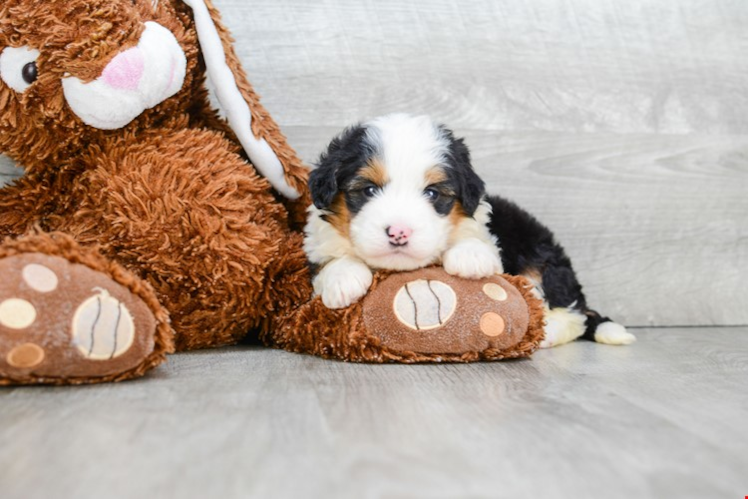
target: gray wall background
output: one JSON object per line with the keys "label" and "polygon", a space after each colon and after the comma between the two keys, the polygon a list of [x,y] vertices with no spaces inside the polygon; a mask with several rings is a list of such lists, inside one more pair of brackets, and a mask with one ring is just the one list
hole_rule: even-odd
{"label": "gray wall background", "polygon": [[[490,190],[518,201],[552,228],[571,256],[592,306],[630,326],[719,325],[748,324],[748,21],[748,2],[741,0],[709,1],[646,0],[522,0],[488,1],[471,0],[395,1],[214,0],[235,36],[240,57],[258,93],[303,159],[312,163],[329,139],[347,124],[397,110],[430,114],[464,136],[473,153],[475,169],[487,180]],[[11,168],[7,161],[0,160],[0,170]]]}

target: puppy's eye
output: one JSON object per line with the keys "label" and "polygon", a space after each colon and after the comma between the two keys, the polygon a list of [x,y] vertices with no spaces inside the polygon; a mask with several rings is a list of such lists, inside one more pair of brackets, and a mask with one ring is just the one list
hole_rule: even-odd
{"label": "puppy's eye", "polygon": [[433,188],[428,188],[424,190],[424,194],[429,201],[433,201],[437,199],[438,198],[440,193],[437,189]]}
{"label": "puppy's eye", "polygon": [[376,186],[368,186],[363,189],[363,191],[364,195],[369,198],[373,197],[374,196],[378,193],[380,188]]}

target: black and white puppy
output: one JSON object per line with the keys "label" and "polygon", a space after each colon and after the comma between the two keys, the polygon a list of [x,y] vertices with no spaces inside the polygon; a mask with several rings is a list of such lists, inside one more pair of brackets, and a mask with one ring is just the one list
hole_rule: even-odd
{"label": "black and white puppy", "polygon": [[423,116],[392,114],[349,128],[332,141],[311,174],[309,184],[313,202],[306,230],[305,247],[310,263],[319,270],[313,281],[315,291],[329,308],[344,308],[366,295],[372,280],[372,269],[411,270],[439,262],[449,274],[476,279],[503,272],[527,276],[532,281],[546,305],[545,347],[566,343],[581,336],[599,342],[611,344],[629,344],[636,339],[625,328],[589,309],[568,257],[549,230],[528,213],[511,202],[496,196],[486,196],[484,183],[472,168],[468,148],[446,128]]}

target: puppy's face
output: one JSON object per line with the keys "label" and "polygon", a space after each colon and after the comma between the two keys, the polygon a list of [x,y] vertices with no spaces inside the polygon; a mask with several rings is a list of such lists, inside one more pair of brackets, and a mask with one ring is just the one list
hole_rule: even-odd
{"label": "puppy's face", "polygon": [[449,244],[452,233],[462,218],[472,216],[484,193],[484,184],[472,170],[468,151],[461,139],[455,139],[450,131],[432,122],[426,117],[413,117],[406,115],[389,115],[349,129],[333,141],[310,176],[310,189],[315,206],[321,210],[321,218],[349,242],[355,255],[371,267],[399,270],[415,269],[437,261]]}

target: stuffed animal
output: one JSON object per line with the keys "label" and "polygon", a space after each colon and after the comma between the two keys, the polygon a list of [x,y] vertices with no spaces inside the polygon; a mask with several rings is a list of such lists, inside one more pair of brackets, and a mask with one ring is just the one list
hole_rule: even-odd
{"label": "stuffed animal", "polygon": [[[233,344],[250,333],[273,345],[300,352],[360,361],[465,361],[530,355],[542,336],[540,307],[521,278],[467,283],[430,268],[408,274],[380,274],[365,301],[340,311],[327,310],[313,294],[300,231],[309,201],[306,184],[308,173],[254,93],[234,53],[228,33],[209,0],[70,0],[66,2],[4,0],[0,8],[0,151],[23,167],[26,174],[0,191],[0,356],[0,384],[72,384],[123,380],[142,375],[174,351]],[[225,119],[211,106],[205,82],[210,77],[226,115]]]}
{"label": "stuffed animal", "polygon": [[375,272],[372,286],[363,300],[344,309],[328,309],[318,296],[305,304],[286,321],[274,341],[293,351],[313,353],[323,357],[366,362],[463,362],[527,357],[537,349],[544,336],[542,301],[536,297],[529,281],[520,276],[496,275],[482,280],[470,280],[450,275],[440,267],[431,267],[407,272]]}
{"label": "stuffed animal", "polygon": [[[307,171],[259,102],[240,67],[217,13],[208,1],[86,0],[43,2],[32,0],[4,0],[0,8],[0,151],[25,169],[25,175],[0,191],[0,235],[7,239],[0,247],[0,376],[5,383],[70,383],[119,380],[139,375],[162,361],[167,352],[231,344],[253,331],[263,336],[276,327],[274,322],[312,294],[298,227],[305,217]],[[205,81],[206,72],[216,84],[218,97],[227,107],[226,121],[209,104]]]}

